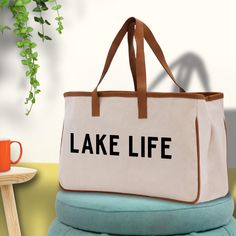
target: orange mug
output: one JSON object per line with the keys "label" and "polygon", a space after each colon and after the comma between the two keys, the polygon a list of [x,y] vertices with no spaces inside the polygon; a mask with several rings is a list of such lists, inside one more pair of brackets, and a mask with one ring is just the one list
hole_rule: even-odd
{"label": "orange mug", "polygon": [[[12,141],[7,139],[5,140],[1,140],[0,138],[0,172],[2,172],[10,170],[11,163],[12,164],[17,164],[20,160],[22,156],[22,147],[21,143],[17,141]],[[20,149],[20,153],[18,159],[16,161],[12,161],[11,158],[11,144],[13,143],[17,143],[19,145]]]}

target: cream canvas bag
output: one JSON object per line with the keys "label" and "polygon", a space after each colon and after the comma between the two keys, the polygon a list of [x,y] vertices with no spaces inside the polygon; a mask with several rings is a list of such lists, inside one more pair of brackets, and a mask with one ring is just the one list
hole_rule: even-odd
{"label": "cream canvas bag", "polygon": [[[91,92],[65,92],[65,114],[60,156],[60,184],[65,190],[82,191],[95,191],[124,193],[142,195],[190,203],[197,203],[212,200],[226,195],[228,191],[227,160],[226,155],[226,134],[223,104],[223,94],[216,92],[203,93],[199,92],[193,93],[185,92],[177,83],[166,62],[160,47],[149,28],[136,18],[129,18],[117,34],[110,48],[101,78],[95,89]],[[128,31],[130,64],[134,80],[135,91],[98,91],[98,86],[103,79],[122,40]],[[170,77],[179,88],[180,92],[172,93],[147,92],[144,52],[144,39],[146,41]],[[133,46],[133,36],[136,42],[136,51]]]}

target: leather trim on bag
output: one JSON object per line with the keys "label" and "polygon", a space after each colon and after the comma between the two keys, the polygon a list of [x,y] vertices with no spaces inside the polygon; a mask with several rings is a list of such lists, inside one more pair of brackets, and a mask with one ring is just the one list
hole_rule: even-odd
{"label": "leather trim on bag", "polygon": [[99,193],[112,194],[116,194],[132,196],[140,196],[152,198],[156,198],[157,199],[170,201],[175,202],[189,204],[196,204],[198,200],[198,199],[195,200],[190,202],[188,201],[183,201],[169,198],[159,197],[149,196],[142,194],[125,193],[121,192],[109,191],[105,191],[89,190],[77,190],[67,189],[63,187],[62,186],[60,182],[59,181],[59,186],[63,191],[74,192],[78,192],[95,193]]}
{"label": "leather trim on bag", "polygon": [[[228,158],[229,160],[228,153],[228,133],[226,121],[225,119],[223,120],[224,124],[225,133],[226,145],[226,161],[228,164]],[[227,179],[229,180],[229,172],[227,170]],[[230,188],[229,183],[229,181],[228,182],[228,190]]]}
{"label": "leather trim on bag", "polygon": [[[211,101],[219,99],[221,99],[224,97],[223,93],[217,92],[194,92],[190,93],[184,92],[186,93],[172,92],[168,93],[156,92],[147,92],[147,97],[169,98],[184,98],[199,99],[203,99],[207,101]],[[99,91],[98,94],[99,97],[136,97],[138,96],[137,92],[133,91]],[[64,93],[64,97],[68,97],[87,96],[92,96],[92,92],[80,91],[72,91],[70,92],[66,92]]]}
{"label": "leather trim on bag", "polygon": [[200,189],[201,185],[200,178],[200,153],[199,134],[199,129],[198,120],[196,117],[195,124],[196,141],[197,157],[197,183],[198,181],[197,194],[196,199],[192,201],[183,201],[169,198],[159,197],[149,196],[142,194],[137,194],[127,193],[117,192],[111,191],[113,192],[105,191],[87,190],[79,190],[67,189],[63,187],[62,186],[60,182],[59,183],[60,188],[65,191],[74,192],[86,192],[105,193],[122,194],[134,196],[143,196],[147,197],[156,198],[164,200],[172,201],[182,203],[191,204],[195,204],[199,201],[200,195]]}
{"label": "leather trim on bag", "polygon": [[196,139],[197,153],[197,159],[198,171],[197,169],[198,174],[197,172],[198,177],[197,182],[198,180],[198,185],[197,196],[194,202],[192,203],[197,203],[199,201],[200,195],[201,184],[200,173],[200,149],[199,134],[199,126],[197,116],[195,122],[196,135]]}

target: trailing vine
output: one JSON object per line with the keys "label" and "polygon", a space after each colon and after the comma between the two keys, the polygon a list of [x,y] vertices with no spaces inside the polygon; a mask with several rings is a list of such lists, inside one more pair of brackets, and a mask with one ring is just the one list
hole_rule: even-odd
{"label": "trailing vine", "polygon": [[[61,9],[61,5],[58,5],[56,0],[0,0],[0,8],[7,8],[11,11],[13,18],[15,21],[13,25],[13,31],[17,37],[17,46],[20,50],[20,55],[22,58],[21,62],[26,68],[25,76],[29,81],[29,92],[27,97],[25,103],[27,107],[26,115],[29,115],[36,101],[36,95],[40,93],[40,84],[37,78],[37,74],[39,67],[37,63],[38,58],[38,54],[36,50],[37,45],[32,39],[32,33],[34,29],[28,25],[30,15],[30,11],[28,9],[28,5],[32,2],[36,4],[32,11],[40,15],[34,17],[34,21],[41,25],[41,33],[39,30],[38,35],[43,41],[48,40],[52,40],[52,38],[45,34],[45,25],[51,26],[51,23],[47,20],[43,18],[43,12],[48,10],[47,2],[53,5],[52,6],[51,9],[55,11],[57,15],[55,19],[57,22],[58,26],[56,29],[61,35],[63,28],[62,22],[63,18],[60,16],[59,9]],[[6,30],[10,30],[12,29],[8,26],[0,24],[0,32],[3,34]]]}
{"label": "trailing vine", "polygon": [[38,17],[34,17],[34,20],[40,24],[41,26],[41,32],[38,32],[39,37],[43,40],[41,41],[48,40],[53,40],[47,35],[45,35],[45,31],[44,26],[45,24],[50,25],[52,24],[47,20],[43,18],[43,12],[48,10],[47,4],[48,0],[32,0],[36,3],[36,7],[33,10],[34,12],[38,12],[39,14],[39,16]]}
{"label": "trailing vine", "polygon": [[57,21],[58,27],[55,29],[61,34],[64,28],[63,27],[62,20],[63,22],[63,18],[64,17],[60,16],[59,9],[61,9],[62,6],[57,3],[57,0],[49,0],[49,2],[54,3],[54,7],[53,5],[52,10],[56,11],[57,13],[57,17],[54,19]]}

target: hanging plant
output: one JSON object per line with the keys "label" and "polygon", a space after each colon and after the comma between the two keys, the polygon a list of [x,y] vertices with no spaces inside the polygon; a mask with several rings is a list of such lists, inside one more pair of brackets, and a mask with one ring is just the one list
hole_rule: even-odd
{"label": "hanging plant", "polygon": [[[0,31],[2,34],[6,31],[11,30],[14,32],[17,37],[17,42],[16,44],[20,51],[19,53],[22,59],[21,62],[26,68],[25,75],[29,82],[30,89],[27,97],[25,103],[27,107],[26,115],[29,115],[36,100],[36,95],[41,92],[39,88],[40,86],[39,79],[37,78],[37,74],[39,66],[37,63],[38,57],[38,52],[36,51],[37,45],[33,40],[32,33],[34,29],[28,25],[30,14],[34,13],[38,15],[34,17],[34,21],[41,25],[41,29],[38,33],[38,35],[43,41],[52,40],[52,38],[46,34],[45,26],[50,26],[51,24],[44,16],[44,12],[48,11],[49,9],[55,12],[55,19],[57,23],[57,27],[56,30],[61,34],[63,30],[63,18],[60,14],[60,10],[62,6],[57,3],[57,0],[0,0],[0,8],[7,8],[12,14],[15,23],[11,26],[0,24]],[[31,2],[36,5],[32,8],[27,7]]]}

